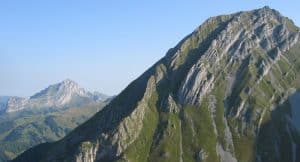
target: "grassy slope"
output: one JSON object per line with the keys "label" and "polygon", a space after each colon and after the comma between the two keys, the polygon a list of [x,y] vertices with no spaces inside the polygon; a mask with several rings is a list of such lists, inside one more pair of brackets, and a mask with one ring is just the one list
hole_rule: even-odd
{"label": "grassy slope", "polygon": [[15,157],[22,152],[29,148],[41,143],[55,141],[60,139],[63,137],[74,128],[79,125],[85,121],[97,112],[104,105],[100,104],[90,104],[85,106],[72,108],[60,111],[47,112],[39,111],[26,111],[18,113],[11,114],[4,116],[0,117],[0,161],[6,161],[6,159],[11,159]]}

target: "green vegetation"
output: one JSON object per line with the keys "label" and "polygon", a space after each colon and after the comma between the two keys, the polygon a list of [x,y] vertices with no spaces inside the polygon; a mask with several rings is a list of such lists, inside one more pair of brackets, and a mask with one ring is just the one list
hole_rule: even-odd
{"label": "green vegetation", "polygon": [[197,107],[189,105],[185,106],[183,109],[182,133],[183,143],[183,161],[194,161],[201,158],[200,157],[199,153],[202,151],[206,152],[204,156],[207,162],[218,162],[218,157],[216,151],[217,137],[215,136],[213,127],[212,122],[208,108],[208,104],[206,100],[204,100],[200,107]]}
{"label": "green vegetation", "polygon": [[146,114],[143,123],[143,127],[140,133],[138,138],[128,147],[124,153],[124,157],[132,162],[140,162],[147,161],[151,146],[154,133],[158,123],[158,116],[156,108],[156,103],[158,99],[158,97],[157,93],[153,93],[148,103],[148,107],[146,109]]}
{"label": "green vegetation", "polygon": [[237,158],[240,161],[246,162],[250,162],[254,161],[254,149],[253,149],[255,145],[255,140],[253,136],[244,134],[240,136],[236,133],[232,133],[233,137],[232,136],[233,140],[235,149],[235,154]]}
{"label": "green vegetation", "polygon": [[216,109],[215,116],[214,118],[217,130],[218,137],[218,140],[224,148],[226,147],[225,136],[225,128],[224,121],[225,109],[224,105],[225,87],[225,83],[223,79],[224,75],[223,73],[216,81],[216,84],[214,89],[212,93],[216,96]]}
{"label": "green vegetation", "polygon": [[294,32],[298,32],[299,30],[299,28],[295,25],[293,21],[289,19],[286,19],[286,25],[290,31]]}
{"label": "green vegetation", "polygon": [[94,144],[88,141],[84,142],[82,142],[80,146],[81,147],[81,151],[84,151],[82,152],[87,151],[88,151],[92,148],[93,148],[94,145],[92,145]]}
{"label": "green vegetation", "polygon": [[0,116],[0,161],[6,161],[7,159],[11,159],[29,148],[41,143],[55,141],[60,139],[70,132],[74,128],[85,121],[93,115],[102,108],[105,104],[89,104],[82,107],[78,107],[70,108],[58,111],[48,112],[48,110],[28,110],[20,112],[12,113]]}
{"label": "green vegetation", "polygon": [[160,115],[160,123],[164,125],[165,125],[165,127],[161,132],[160,139],[157,139],[157,144],[153,144],[151,150],[149,161],[157,161],[155,162],[164,161],[172,161],[174,162],[179,161],[181,154],[180,150],[181,138],[181,129],[180,120],[178,116],[178,114],[170,113],[163,113],[163,111]]}

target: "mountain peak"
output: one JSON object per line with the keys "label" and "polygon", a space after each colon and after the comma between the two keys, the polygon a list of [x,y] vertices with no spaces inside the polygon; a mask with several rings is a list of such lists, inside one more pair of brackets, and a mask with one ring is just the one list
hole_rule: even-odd
{"label": "mountain peak", "polygon": [[52,85],[30,97],[31,100],[45,101],[51,105],[61,106],[64,105],[72,100],[73,97],[90,97],[90,93],[87,92],[76,83],[76,82],[69,79],[66,79],[59,83]]}
{"label": "mountain peak", "polygon": [[271,11],[272,12],[277,10],[271,8],[271,7],[266,5],[266,6],[261,7],[263,8],[257,9],[260,10]]}
{"label": "mountain peak", "polygon": [[269,9],[271,8],[267,5],[261,8],[267,9]]}
{"label": "mountain peak", "polygon": [[9,97],[6,105],[2,104],[1,108],[6,110],[6,112],[12,112],[20,110],[27,108],[42,107],[62,107],[70,104],[76,106],[88,102],[101,102],[109,98],[108,96],[98,93],[92,93],[87,91],[81,87],[74,81],[70,79],[66,79],[58,83],[51,85],[30,97],[30,98],[13,97]]}
{"label": "mountain peak", "polygon": [[81,88],[81,86],[76,82],[70,79],[66,79],[61,82],[54,85],[55,86],[57,86],[59,88],[63,88],[67,91],[72,91],[76,93],[82,93],[81,90],[82,92],[83,88]]}
{"label": "mountain peak", "polygon": [[66,79],[61,82],[59,83],[66,85],[78,85],[78,83],[70,79]]}
{"label": "mountain peak", "polygon": [[30,97],[30,99],[34,99],[44,97],[48,97],[62,96],[68,95],[68,96],[77,94],[78,95],[83,95],[86,93],[84,89],[79,86],[75,81],[68,79],[66,79],[59,83],[52,85],[51,85],[47,88],[41,91]]}
{"label": "mountain peak", "polygon": [[281,14],[278,10],[270,8],[269,6],[265,6],[256,10],[251,11],[249,12],[253,12],[257,11],[261,13],[267,13],[267,15],[275,15],[282,18],[286,18],[285,17],[281,15]]}

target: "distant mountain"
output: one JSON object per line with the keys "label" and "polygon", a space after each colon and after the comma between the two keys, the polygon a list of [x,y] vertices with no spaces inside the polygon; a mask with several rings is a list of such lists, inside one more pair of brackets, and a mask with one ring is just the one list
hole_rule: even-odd
{"label": "distant mountain", "polygon": [[40,143],[58,140],[63,137],[74,128],[85,121],[99,111],[105,105],[109,102],[110,97],[97,92],[89,92],[80,87],[77,83],[68,79],[59,83],[52,85],[45,89],[28,98],[4,96],[0,97],[0,161],[6,161],[15,157],[20,153],[31,147],[32,147]]}
{"label": "distant mountain", "polygon": [[213,17],[208,19],[180,42],[148,70],[135,80],[122,92],[111,101],[108,105],[86,122],[76,128],[60,141],[42,144],[28,150],[13,161],[55,162],[66,161],[87,162],[101,161],[136,162],[180,162],[184,161],[211,162],[300,162],[300,156],[300,37],[300,29],[289,19],[283,16],[277,11],[266,7],[255,10]]}
{"label": "distant mountain", "polygon": [[8,102],[2,102],[3,105],[2,110],[8,113],[17,111],[22,110],[26,108],[47,108],[51,107],[62,108],[66,106],[70,107],[71,106],[79,106],[93,101],[100,102],[104,101],[110,97],[105,95],[98,92],[93,92],[93,93],[86,91],[82,88],[75,82],[71,80],[67,79],[59,83],[52,85],[45,89],[35,94],[29,98],[15,97],[7,97],[2,100]]}

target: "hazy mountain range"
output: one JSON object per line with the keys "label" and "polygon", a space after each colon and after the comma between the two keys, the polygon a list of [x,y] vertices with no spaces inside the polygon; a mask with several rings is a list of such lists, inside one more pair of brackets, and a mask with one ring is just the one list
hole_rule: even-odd
{"label": "hazy mountain range", "polygon": [[48,142],[58,140],[64,136],[74,128],[89,118],[103,107],[111,99],[107,96],[97,92],[92,93],[87,91],[82,88],[74,81],[68,79],[59,83],[52,85],[28,98],[3,96],[0,99],[0,161],[5,161],[14,157],[27,149],[40,143]]}
{"label": "hazy mountain range", "polygon": [[300,113],[299,109],[300,95],[300,49],[299,28],[289,19],[283,16],[277,11],[266,7],[258,9],[226,15],[211,17],[182,40],[161,59],[132,83],[99,112],[62,139],[56,142],[42,144],[28,150],[13,161],[33,161],[37,162],[54,161],[120,161],[141,162],[178,161],[233,162],[237,161],[244,162],[289,162],[300,161]]}

